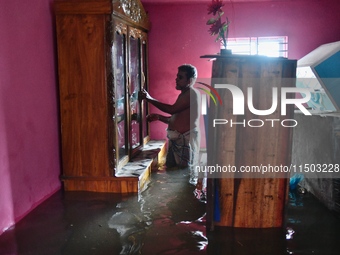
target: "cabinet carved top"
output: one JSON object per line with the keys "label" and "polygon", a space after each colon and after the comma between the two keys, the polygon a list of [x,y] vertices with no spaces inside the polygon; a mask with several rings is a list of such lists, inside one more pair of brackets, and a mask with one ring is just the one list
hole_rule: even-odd
{"label": "cabinet carved top", "polygon": [[140,0],[55,0],[54,5],[55,14],[111,14],[120,18],[127,20],[144,28],[147,29],[149,28],[149,21],[148,16]]}
{"label": "cabinet carved top", "polygon": [[141,8],[141,4],[139,1],[133,0],[112,0],[118,2],[119,2],[120,6],[123,10],[125,15],[132,19],[134,21],[138,23],[147,18],[144,9]]}

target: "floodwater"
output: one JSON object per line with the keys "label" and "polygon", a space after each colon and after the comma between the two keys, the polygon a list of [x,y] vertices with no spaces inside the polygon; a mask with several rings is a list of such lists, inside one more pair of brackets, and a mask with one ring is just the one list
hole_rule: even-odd
{"label": "floodwater", "polygon": [[205,203],[196,199],[193,194],[194,186],[189,184],[190,174],[187,169],[178,169],[167,171],[161,167],[158,172],[154,174],[149,188],[140,194],[137,200],[132,199],[119,203],[117,206],[118,211],[111,217],[108,223],[110,228],[115,228],[120,235],[121,242],[123,246],[121,254],[181,254],[185,255],[194,254],[206,254],[207,240],[205,229]]}
{"label": "floodwater", "polygon": [[166,171],[164,167],[152,172],[152,180],[148,188],[139,195],[127,196],[123,197],[115,194],[83,192],[58,192],[39,206],[22,220],[17,225],[0,236],[0,254],[12,255],[25,254],[43,255],[58,254],[106,255],[125,254],[143,254],[147,255],[160,254],[164,255],[177,254],[181,255],[200,254],[246,255],[313,254],[340,254],[340,220],[310,194],[302,194],[297,191],[290,193],[289,202],[287,206],[286,225],[282,228],[262,229],[216,228],[211,232],[205,229],[205,203],[194,196],[195,186],[189,183],[190,175],[187,169]]}

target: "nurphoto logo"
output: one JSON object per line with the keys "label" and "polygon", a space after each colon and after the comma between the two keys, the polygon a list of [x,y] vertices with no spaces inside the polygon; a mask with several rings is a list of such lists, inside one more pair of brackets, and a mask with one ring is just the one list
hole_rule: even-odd
{"label": "nurphoto logo", "polygon": [[[197,83],[205,86],[206,88],[197,87],[206,93],[206,94],[202,94],[202,100],[201,104],[202,108],[202,116],[207,114],[207,94],[214,103],[217,107],[217,99],[221,106],[223,103],[220,95],[216,89],[226,89],[231,93],[232,99],[233,115],[245,115],[245,105],[247,105],[249,111],[253,114],[259,116],[266,116],[275,112],[278,107],[279,95],[277,87],[272,87],[272,103],[270,109],[255,109],[253,101],[253,87],[247,87],[247,104],[245,104],[245,97],[243,91],[235,85],[229,84],[215,84],[214,88],[212,86],[202,82],[197,82]],[[305,115],[312,115],[303,104],[307,103],[311,98],[311,94],[310,90],[306,88],[288,87],[280,87],[281,116],[286,116],[287,112],[286,110],[288,105],[294,105]],[[296,120],[292,119],[251,119],[247,121],[244,119],[241,121],[236,122],[231,119],[212,119],[213,127],[220,125],[224,125],[228,124],[232,127],[234,125],[239,125],[253,127],[262,127],[267,123],[274,127],[278,121],[283,127],[294,127],[298,124]],[[298,93],[304,96],[300,98],[290,98],[287,94]]]}

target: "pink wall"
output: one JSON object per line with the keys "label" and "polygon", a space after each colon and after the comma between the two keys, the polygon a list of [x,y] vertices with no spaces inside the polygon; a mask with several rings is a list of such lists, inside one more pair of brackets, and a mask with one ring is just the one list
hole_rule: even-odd
{"label": "pink wall", "polygon": [[0,234],[24,216],[41,202],[61,187],[58,177],[60,173],[58,139],[58,117],[56,95],[56,84],[55,55],[52,18],[50,7],[51,0],[35,0],[29,1],[13,0],[1,1],[0,16],[0,159]]}
{"label": "pink wall", "polygon": [[[174,88],[174,81],[177,70],[177,66],[183,63],[191,63],[197,67],[200,79],[210,78],[212,64],[205,59],[200,59],[200,55],[213,54],[219,51],[219,46],[209,34],[206,22],[211,16],[207,14],[207,1],[203,2],[177,3],[173,4],[165,3],[155,3],[150,0],[142,0],[152,22],[152,26],[149,34],[150,94],[160,100],[169,103],[173,103],[178,95]],[[287,35],[289,42],[289,58],[298,59],[322,44],[340,40],[340,2],[336,0],[298,0],[292,1],[242,2],[225,5],[223,9],[231,22],[230,37],[256,36]],[[165,130],[165,124],[157,123],[151,123],[151,136],[155,139],[164,139],[166,135]]]}

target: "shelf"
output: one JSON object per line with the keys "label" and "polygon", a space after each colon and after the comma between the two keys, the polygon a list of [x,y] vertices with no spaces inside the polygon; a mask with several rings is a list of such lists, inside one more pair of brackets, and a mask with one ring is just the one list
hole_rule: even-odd
{"label": "shelf", "polygon": [[121,169],[117,172],[115,177],[61,177],[64,184],[64,189],[67,191],[83,191],[104,192],[119,193],[124,194],[141,192],[146,189],[148,184],[150,181],[152,167],[160,163],[164,157],[166,152],[165,141],[156,141],[152,140],[147,143],[138,155],[129,162]]}

